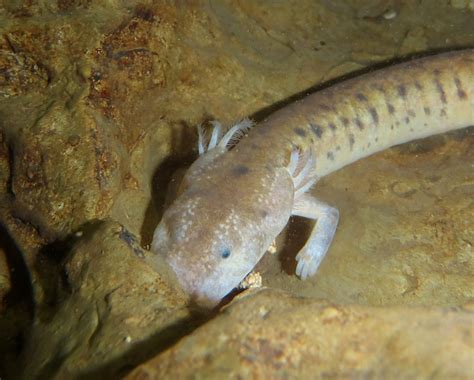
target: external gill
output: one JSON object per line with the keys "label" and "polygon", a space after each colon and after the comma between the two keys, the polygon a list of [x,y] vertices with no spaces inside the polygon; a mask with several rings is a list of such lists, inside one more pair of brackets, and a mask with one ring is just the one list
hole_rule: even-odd
{"label": "external gill", "polygon": [[253,125],[253,123],[250,119],[246,118],[233,125],[222,137],[223,127],[221,123],[217,121],[211,121],[213,128],[209,141],[206,148],[206,135],[205,131],[201,125],[198,126],[198,146],[199,156],[217,147],[227,150],[239,142],[242,137],[244,137]]}

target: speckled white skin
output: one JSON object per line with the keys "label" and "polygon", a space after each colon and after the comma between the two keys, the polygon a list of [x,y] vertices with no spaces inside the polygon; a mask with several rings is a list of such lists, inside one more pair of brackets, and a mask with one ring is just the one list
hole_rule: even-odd
{"label": "speckled white skin", "polygon": [[361,158],[397,144],[474,124],[474,49],[469,49],[416,60],[361,76],[318,92],[280,110],[254,128],[229,152],[228,145],[233,143],[233,136],[247,130],[248,124],[239,125],[220,141],[220,127],[216,125],[208,147],[200,136],[200,157],[189,169],[183,181],[177,198],[165,213],[155,232],[152,248],[155,253],[162,254],[175,272],[183,288],[199,302],[216,303],[234,288],[252,270],[270,244],[284,227],[292,214],[317,219],[316,225],[306,245],[298,255],[297,273],[302,279],[315,273],[329,246],[337,224],[338,215],[337,210],[313,198],[305,192],[317,179]]}

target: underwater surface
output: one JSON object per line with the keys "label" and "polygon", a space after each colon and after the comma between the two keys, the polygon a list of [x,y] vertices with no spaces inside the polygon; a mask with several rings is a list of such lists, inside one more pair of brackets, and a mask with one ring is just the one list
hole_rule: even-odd
{"label": "underwater surface", "polygon": [[254,270],[261,288],[244,290],[220,310],[209,313],[196,312],[165,263],[152,267],[146,263],[152,235],[165,207],[167,189],[175,171],[190,164],[197,156],[197,124],[217,119],[227,126],[247,116],[259,121],[273,111],[293,102],[295,95],[317,90],[320,85],[376,66],[427,53],[474,46],[474,4],[473,0],[429,1],[376,0],[136,1],[102,0],[6,1],[0,4],[0,336],[0,378],[260,378],[472,378],[474,374],[474,131],[472,127],[398,146],[359,161],[325,177],[310,192],[340,210],[340,221],[335,239],[316,276],[302,282],[295,274],[295,257],[308,235],[310,224],[295,217],[276,240],[275,253],[267,253]]}

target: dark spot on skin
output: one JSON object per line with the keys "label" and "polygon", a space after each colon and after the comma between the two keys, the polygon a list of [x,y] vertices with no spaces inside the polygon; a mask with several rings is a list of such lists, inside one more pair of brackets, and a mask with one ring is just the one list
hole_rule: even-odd
{"label": "dark spot on skin", "polygon": [[408,110],[407,112],[410,117],[416,117],[416,113],[412,110]]}
{"label": "dark spot on skin", "polygon": [[360,119],[358,117],[354,119],[354,122],[359,129],[362,130],[364,129],[364,126]]}
{"label": "dark spot on skin", "polygon": [[239,165],[232,168],[232,174],[234,174],[236,176],[241,176],[247,174],[250,170],[247,166],[243,165]]}
{"label": "dark spot on skin", "polygon": [[221,250],[221,257],[225,259],[229,257],[230,257],[231,253],[230,249],[226,247]]}
{"label": "dark spot on skin", "polygon": [[377,136],[375,139],[375,142],[378,142],[379,138]]}
{"label": "dark spot on skin", "polygon": [[319,138],[321,138],[323,133],[323,132],[322,128],[318,125],[317,125],[310,123],[310,127],[314,134]]}
{"label": "dark spot on skin", "polygon": [[397,122],[395,123],[397,127],[401,124],[400,123],[399,121],[395,121]]}
{"label": "dark spot on skin", "polygon": [[334,123],[329,123],[328,126],[332,131],[335,131],[336,129],[336,127]]}
{"label": "dark spot on skin", "polygon": [[345,128],[346,126],[346,129],[349,125],[349,121],[348,118],[344,117],[342,117],[341,120]]}
{"label": "dark spot on skin", "polygon": [[362,101],[367,102],[368,100],[366,96],[365,95],[361,93],[357,93],[356,96],[356,98],[360,101]]}
{"label": "dark spot on skin", "polygon": [[399,85],[397,88],[398,95],[403,98],[405,98],[407,93],[405,85]]}
{"label": "dark spot on skin", "polygon": [[440,114],[440,116],[446,116],[446,111],[443,107],[443,109],[441,109]]}
{"label": "dark spot on skin", "polygon": [[392,115],[395,113],[395,109],[393,105],[391,103],[387,103],[387,108],[388,112]]}
{"label": "dark spot on skin", "polygon": [[407,115],[404,119],[405,123],[408,124],[410,123],[410,119]]}
{"label": "dark spot on skin", "polygon": [[424,111],[425,115],[430,115],[431,113],[431,109],[428,107],[424,107]]}
{"label": "dark spot on skin", "polygon": [[417,81],[416,80],[415,85],[416,89],[420,91],[424,90],[423,89],[423,86]]}
{"label": "dark spot on skin", "polygon": [[336,151],[340,151],[341,148],[340,145],[337,145],[336,147]]}
{"label": "dark spot on skin", "polygon": [[298,135],[302,137],[306,137],[306,131],[304,129],[297,127],[295,129],[294,127],[294,132]]}
{"label": "dark spot on skin", "polygon": [[369,110],[370,113],[374,123],[377,125],[378,125],[379,121],[379,117],[377,112],[375,108],[374,107],[370,107]]}
{"label": "dark spot on skin", "polygon": [[261,210],[260,213],[263,218],[267,217],[268,216],[268,212],[265,210]]}
{"label": "dark spot on skin", "polygon": [[391,131],[392,130],[394,129],[394,125],[392,124],[390,127]]}
{"label": "dark spot on skin", "polygon": [[334,156],[333,152],[329,151],[327,154],[327,158],[331,160],[332,161],[334,160]]}
{"label": "dark spot on skin", "polygon": [[457,94],[460,99],[466,99],[467,97],[467,95],[465,91],[463,90],[462,85],[462,84],[459,78],[455,77],[454,80],[457,90]]}
{"label": "dark spot on skin", "polygon": [[439,94],[441,102],[444,104],[448,103],[447,102],[446,94],[444,89],[440,82],[437,79],[435,82],[436,88]]}
{"label": "dark spot on skin", "polygon": [[353,147],[355,143],[354,135],[352,134],[350,134],[349,137],[350,150],[352,151],[353,149]]}

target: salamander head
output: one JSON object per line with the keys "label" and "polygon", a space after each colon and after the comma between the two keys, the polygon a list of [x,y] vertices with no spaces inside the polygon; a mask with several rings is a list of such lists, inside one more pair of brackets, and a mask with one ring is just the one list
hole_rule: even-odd
{"label": "salamander head", "polygon": [[264,239],[259,227],[237,215],[233,209],[223,210],[215,212],[201,208],[199,198],[194,199],[181,199],[167,210],[162,220],[155,231],[152,248],[154,252],[164,254],[165,259],[177,275],[178,279],[185,291],[189,293],[198,303],[217,303],[236,286],[251,271],[265,251]]}
{"label": "salamander head", "polygon": [[[287,174],[283,182],[279,180],[280,189],[286,189],[266,197],[268,204],[264,201],[259,205],[250,192],[235,196],[235,186],[227,186],[207,188],[205,191],[195,186],[181,194],[166,211],[154,234],[152,248],[154,252],[163,256],[175,273],[183,289],[199,304],[208,306],[217,303],[237,286],[258,262],[277,234],[283,229],[290,215],[292,199],[292,187]],[[267,211],[261,211],[266,206]],[[279,176],[275,175],[277,181]]]}

